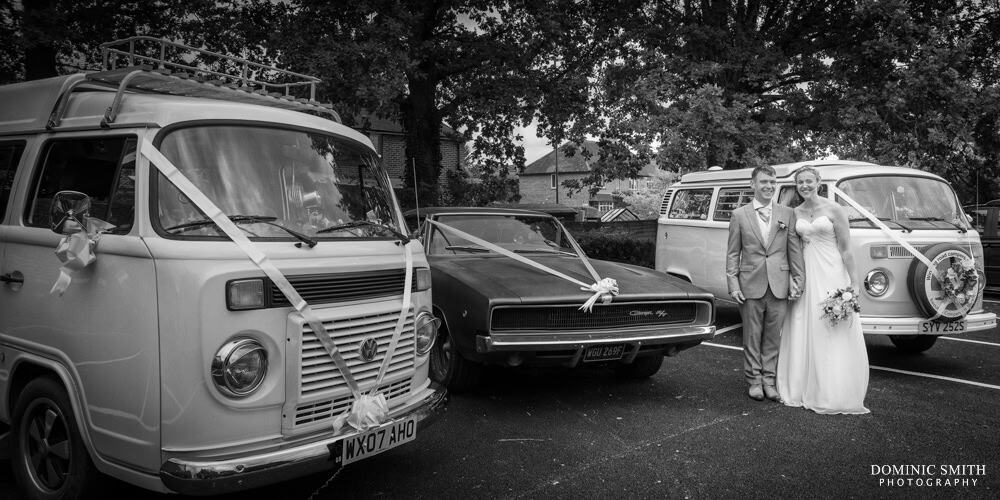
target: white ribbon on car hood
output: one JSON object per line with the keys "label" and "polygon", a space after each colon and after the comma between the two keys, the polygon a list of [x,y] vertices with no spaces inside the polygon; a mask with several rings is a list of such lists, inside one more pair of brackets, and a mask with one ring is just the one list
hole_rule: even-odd
{"label": "white ribbon on car hood", "polygon": [[354,398],[350,409],[334,419],[334,428],[337,432],[345,422],[361,431],[385,422],[388,417],[388,404],[383,394],[375,394],[398,343],[410,306],[413,261],[411,245],[404,245],[405,275],[403,298],[400,314],[387,353],[370,394],[363,394],[350,369],[322,321],[290,283],[286,277],[252,241],[196,186],[188,179],[148,140],[142,140],[141,153],[176,187],[218,226],[279,289],[309,325],[343,377]]}
{"label": "white ribbon on car hood", "polygon": [[616,280],[609,278],[600,278],[587,257],[577,243],[567,231],[563,231],[574,250],[596,282],[590,285],[535,261],[490,242],[474,236],[455,228],[429,218],[427,222],[441,229],[455,234],[464,239],[482,247],[578,285],[582,291],[594,292],[593,294],[579,309],[590,313],[594,304],[600,298],[604,304],[611,303],[612,297],[619,294],[619,289]]}

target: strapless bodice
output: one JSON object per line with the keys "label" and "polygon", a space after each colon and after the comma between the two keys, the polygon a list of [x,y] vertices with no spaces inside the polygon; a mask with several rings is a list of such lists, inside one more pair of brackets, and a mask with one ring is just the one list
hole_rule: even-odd
{"label": "strapless bodice", "polygon": [[832,243],[836,242],[833,223],[826,215],[821,215],[810,222],[803,218],[797,219],[796,225],[796,229],[803,241],[814,243],[824,241]]}

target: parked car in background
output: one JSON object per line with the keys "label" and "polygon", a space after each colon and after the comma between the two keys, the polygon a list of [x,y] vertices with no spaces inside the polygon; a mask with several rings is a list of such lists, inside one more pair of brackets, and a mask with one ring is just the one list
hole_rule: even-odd
{"label": "parked car in background", "polygon": [[986,291],[995,293],[1000,291],[1000,200],[993,200],[984,204],[963,207],[965,211],[971,218],[975,229],[979,233],[984,255],[983,260],[986,279]]}
{"label": "parked car in background", "polygon": [[[452,227],[589,284],[594,281],[569,241],[571,237],[554,217],[540,212],[497,208],[433,208],[420,210],[420,236],[431,268],[434,314],[443,321],[431,354],[431,378],[459,391],[475,384],[483,364],[575,367],[594,364],[608,365],[626,377],[645,378],[657,373],[665,356],[672,356],[714,336],[715,305],[712,295],[682,280],[646,268],[598,260],[590,261],[600,277],[616,279],[621,291],[609,304],[598,302],[589,313],[579,307],[594,294],[567,280],[547,273],[426,222],[427,218]],[[406,216],[415,228],[418,213],[411,211]]]}

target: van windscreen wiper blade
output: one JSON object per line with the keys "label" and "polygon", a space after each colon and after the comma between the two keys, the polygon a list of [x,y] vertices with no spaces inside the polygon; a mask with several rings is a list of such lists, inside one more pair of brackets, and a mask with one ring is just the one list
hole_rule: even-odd
{"label": "van windscreen wiper blade", "polygon": [[[880,217],[878,220],[884,222],[896,224],[899,227],[906,232],[912,232],[912,229],[905,225],[893,219]],[[858,217],[854,218],[849,218],[849,223],[858,222],[867,222],[871,224],[871,220],[865,217]]]}
{"label": "van windscreen wiper blade", "polygon": [[394,228],[387,225],[371,221],[363,220],[359,220],[335,225],[316,231],[316,234],[326,233],[345,229],[349,229],[361,227],[373,227],[382,229],[388,231],[404,245],[408,244],[410,242],[410,238]]}
{"label": "van windscreen wiper blade", "polygon": [[[270,216],[246,215],[229,215],[228,218],[235,224],[243,224],[262,223],[277,227],[283,230],[300,241],[299,247],[303,242],[310,248],[314,247],[317,243],[316,241],[303,234],[275,222],[278,217]],[[182,232],[216,224],[213,220],[208,218],[198,220],[180,224],[166,228],[167,231],[172,231],[179,230]]]}
{"label": "van windscreen wiper blade", "polygon": [[967,229],[956,223],[939,217],[910,217],[909,220],[923,221],[942,222],[949,224],[953,226],[963,233],[967,233]]}

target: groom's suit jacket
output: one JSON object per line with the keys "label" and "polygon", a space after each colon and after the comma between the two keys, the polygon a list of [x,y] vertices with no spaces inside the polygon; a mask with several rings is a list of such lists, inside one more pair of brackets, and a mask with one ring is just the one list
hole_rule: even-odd
{"label": "groom's suit jacket", "polygon": [[795,227],[796,216],[793,209],[777,203],[773,204],[769,235],[765,242],[757,221],[758,217],[751,203],[734,210],[731,217],[727,249],[726,271],[729,293],[740,289],[746,298],[755,299],[763,297],[768,287],[776,298],[785,299],[789,293],[791,279],[795,279],[801,288],[805,281],[801,242]]}

